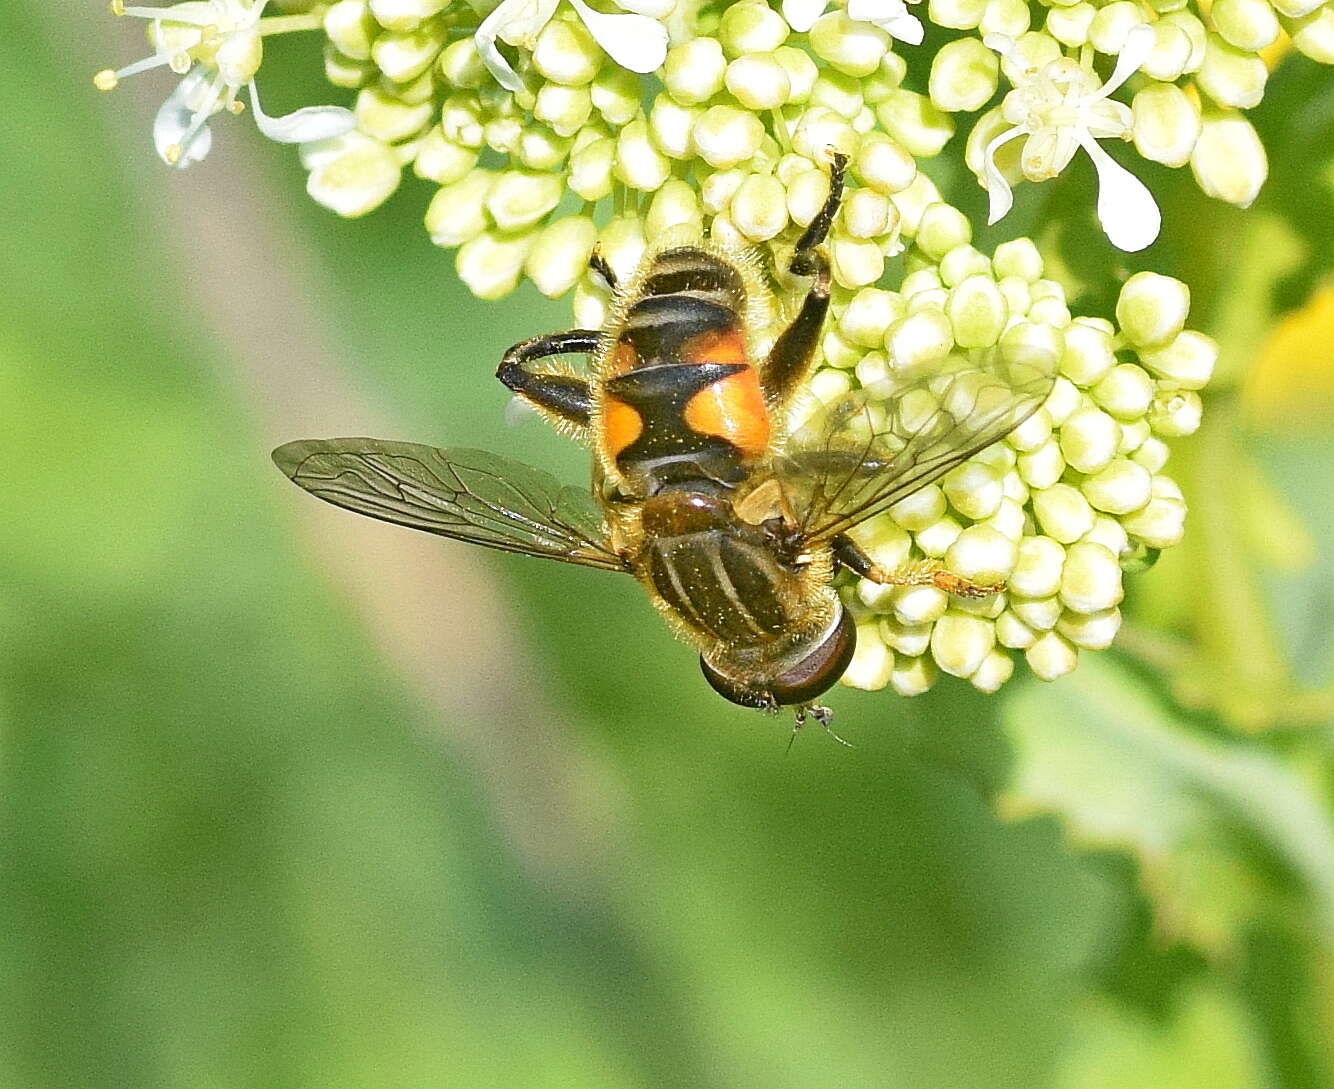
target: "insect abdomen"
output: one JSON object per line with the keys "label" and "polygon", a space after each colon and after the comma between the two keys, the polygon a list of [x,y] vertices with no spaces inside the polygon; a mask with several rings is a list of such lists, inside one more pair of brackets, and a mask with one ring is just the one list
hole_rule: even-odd
{"label": "insect abdomen", "polygon": [[602,438],[605,454],[636,490],[650,496],[666,485],[706,479],[734,485],[746,476],[746,464],[766,452],[772,432],[758,372],[750,360],[742,316],[746,303],[744,281],[737,271],[720,257],[693,247],[677,247],[655,256],[644,274],[638,297],[626,308],[616,341],[606,358],[605,377],[601,390]]}
{"label": "insect abdomen", "polygon": [[725,499],[681,492],[668,492],[646,502],[642,516],[647,542],[641,555],[642,572],[658,596],[686,626],[701,636],[737,645],[763,645],[783,636],[792,624],[793,576],[783,569],[770,548],[754,537],[758,531],[736,522]]}

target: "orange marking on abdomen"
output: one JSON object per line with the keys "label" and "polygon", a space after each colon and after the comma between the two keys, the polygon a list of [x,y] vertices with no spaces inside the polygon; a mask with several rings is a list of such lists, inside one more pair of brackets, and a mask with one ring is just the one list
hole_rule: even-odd
{"label": "orange marking on abdomen", "polygon": [[747,347],[741,328],[734,327],[720,330],[711,330],[689,337],[681,343],[679,358],[684,363],[695,364],[718,363],[723,364],[748,363]]}
{"label": "orange marking on abdomen", "polygon": [[610,457],[614,460],[641,435],[644,425],[641,415],[634,407],[614,397],[604,395],[601,416],[602,440]]}
{"label": "orange marking on abdomen", "polygon": [[685,406],[684,421],[695,432],[725,439],[747,456],[759,456],[768,448],[771,432],[768,412],[755,367],[747,365],[746,369],[722,379],[695,394]]}
{"label": "orange marking on abdomen", "polygon": [[640,359],[633,344],[629,340],[621,339],[617,343],[609,358],[609,377],[617,376],[628,372],[636,368],[640,363]]}

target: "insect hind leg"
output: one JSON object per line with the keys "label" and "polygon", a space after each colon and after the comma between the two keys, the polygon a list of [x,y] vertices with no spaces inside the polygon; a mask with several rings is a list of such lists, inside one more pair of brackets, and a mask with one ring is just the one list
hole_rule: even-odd
{"label": "insect hind leg", "polygon": [[529,370],[526,365],[534,360],[567,353],[592,353],[599,349],[602,334],[592,330],[570,330],[531,338],[511,347],[505,354],[496,372],[497,378],[509,389],[529,403],[559,427],[581,432],[589,425],[591,395],[587,381],[570,374]]}
{"label": "insect hind leg", "polygon": [[880,585],[903,586],[932,586],[954,596],[971,599],[983,598],[1005,591],[1005,582],[989,584],[974,582],[945,569],[938,561],[924,560],[902,565],[892,570],[875,563],[845,534],[834,541],[834,553],[836,561],[856,574]]}

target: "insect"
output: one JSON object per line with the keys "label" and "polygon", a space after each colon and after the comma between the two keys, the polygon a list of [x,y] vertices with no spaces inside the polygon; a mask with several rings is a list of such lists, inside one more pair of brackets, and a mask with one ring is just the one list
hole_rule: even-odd
{"label": "insect", "polygon": [[[856,646],[856,628],[831,582],[840,567],[882,584],[931,584],[960,596],[986,596],[1003,587],[975,585],[928,561],[887,570],[867,556],[850,534],[858,524],[910,496],[1007,434],[1043,402],[1052,384],[1051,366],[1011,353],[960,353],[920,374],[909,374],[888,402],[860,390],[810,410],[789,435],[785,423],[813,366],[830,302],[831,272],[823,244],[840,204],[846,158],[833,155],[828,199],[797,241],[786,272],[810,281],[789,322],[773,335],[772,293],[756,257],[695,238],[667,236],[649,249],[631,278],[622,284],[599,253],[590,262],[612,288],[611,316],[600,330],[578,329],[528,339],[505,352],[496,377],[562,431],[581,438],[593,448],[592,494],[495,454],[362,438],[297,441],[277,448],[273,460],[295,483],[323,500],[356,512],[454,539],[634,576],[673,631],[698,650],[705,679],[735,704],[772,711],[792,705],[799,725],[809,715],[827,725],[832,712],[814,702],[845,672]],[[575,352],[588,355],[587,373],[537,361]]]}

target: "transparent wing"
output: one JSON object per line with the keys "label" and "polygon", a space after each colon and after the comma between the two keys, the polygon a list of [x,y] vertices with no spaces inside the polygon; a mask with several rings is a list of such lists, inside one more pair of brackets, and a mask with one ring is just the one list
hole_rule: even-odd
{"label": "transparent wing", "polygon": [[547,473],[486,452],[466,449],[443,450],[417,444],[362,438],[293,441],[274,450],[272,457],[280,469],[299,486],[331,504],[385,521],[500,550],[528,554],[607,570],[628,571],[627,565],[611,546],[603,519],[589,491],[563,485]]}
{"label": "transparent wing", "polygon": [[790,436],[786,454],[777,460],[774,469],[789,509],[807,541],[825,541],[918,491],[1009,433],[1044,403],[1056,375],[1056,361],[1053,354],[1027,347],[954,356],[927,369],[916,369],[866,389],[855,390],[827,406],[816,406]]}

